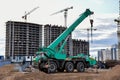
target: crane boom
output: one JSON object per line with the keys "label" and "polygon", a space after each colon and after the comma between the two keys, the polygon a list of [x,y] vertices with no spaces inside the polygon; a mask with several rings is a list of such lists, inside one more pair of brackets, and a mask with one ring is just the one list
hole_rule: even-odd
{"label": "crane boom", "polygon": [[55,40],[47,47],[54,50],[55,47],[61,42],[63,41],[61,40],[64,40],[76,27],[88,16],[94,13],[92,12],[88,9],[86,9],[86,11],[80,15],[80,17],[67,29]]}
{"label": "crane boom", "polygon": [[59,36],[46,48],[45,47],[43,48],[39,48],[38,52],[36,53],[44,52],[44,55],[49,58],[62,59],[66,59],[66,54],[60,53],[57,52],[56,49],[59,44],[60,43],[68,37],[66,36],[69,36],[76,27],[88,16],[93,14],[93,12],[92,12],[88,9],[86,9],[86,11],[80,15],[80,17],[68,28]]}
{"label": "crane boom", "polygon": [[[96,64],[96,60],[92,58],[87,55],[81,53],[77,53],[77,56],[68,56],[67,53],[63,52],[62,53],[63,48],[66,43],[67,40],[69,36],[76,27],[88,16],[94,13],[92,12],[88,9],[86,9],[86,11],[80,15],[80,17],[68,28],[55,40],[46,48],[45,47],[41,48],[39,48],[39,50],[36,54],[38,55],[36,56],[34,61],[36,61],[38,65],[39,70],[42,71],[49,73],[52,73],[57,71],[64,72],[65,69],[67,73],[68,72],[73,72],[75,68],[76,69],[77,69],[78,72],[84,72],[85,70],[85,68],[87,68]],[[60,43],[63,42],[62,47],[61,45],[60,50],[56,50],[57,47],[59,43]]]}

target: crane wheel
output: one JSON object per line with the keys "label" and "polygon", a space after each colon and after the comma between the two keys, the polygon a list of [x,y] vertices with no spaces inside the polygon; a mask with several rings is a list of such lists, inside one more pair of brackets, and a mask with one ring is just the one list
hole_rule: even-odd
{"label": "crane wheel", "polygon": [[38,67],[39,69],[39,71],[43,71],[43,67],[44,63],[39,63]]}
{"label": "crane wheel", "polygon": [[66,62],[65,67],[66,71],[69,72],[73,72],[74,70],[74,64],[71,62]]}
{"label": "crane wheel", "polygon": [[57,66],[55,62],[50,62],[49,68],[48,69],[48,73],[52,73],[56,72],[57,68]]}
{"label": "crane wheel", "polygon": [[85,71],[85,67],[83,62],[78,62],[77,65],[77,71],[80,72],[84,72]]}

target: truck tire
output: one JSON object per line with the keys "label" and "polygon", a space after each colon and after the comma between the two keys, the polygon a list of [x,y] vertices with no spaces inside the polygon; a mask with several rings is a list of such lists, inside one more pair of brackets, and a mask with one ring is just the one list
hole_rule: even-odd
{"label": "truck tire", "polygon": [[71,62],[66,62],[65,66],[66,72],[73,72],[74,70],[74,64]]}
{"label": "truck tire", "polygon": [[39,71],[43,71],[43,69],[44,63],[39,63],[38,67],[39,69]]}
{"label": "truck tire", "polygon": [[55,62],[50,62],[50,65],[48,69],[48,73],[52,73],[56,72],[57,68],[57,66]]}
{"label": "truck tire", "polygon": [[83,62],[78,62],[77,65],[77,71],[80,72],[84,72],[85,71],[85,67]]}

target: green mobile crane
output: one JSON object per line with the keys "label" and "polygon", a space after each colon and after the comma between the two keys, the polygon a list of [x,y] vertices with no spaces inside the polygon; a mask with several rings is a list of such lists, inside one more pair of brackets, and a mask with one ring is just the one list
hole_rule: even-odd
{"label": "green mobile crane", "polygon": [[[91,58],[87,55],[79,53],[77,56],[67,56],[67,53],[65,53],[64,54],[63,49],[69,36],[76,27],[88,16],[93,14],[93,12],[92,12],[88,9],[86,9],[86,11],[80,15],[80,17],[68,28],[56,39],[47,47],[45,47],[39,48],[38,52],[36,54],[35,61],[38,65],[39,70],[42,71],[46,72],[51,73],[58,71],[63,72],[65,69],[67,73],[68,72],[73,72],[75,68],[76,69],[77,69],[78,72],[84,72],[85,70],[85,68],[87,68],[96,64],[96,60],[95,60],[92,58]],[[60,48],[59,50],[56,50],[58,45],[61,43],[62,41],[63,43]]]}

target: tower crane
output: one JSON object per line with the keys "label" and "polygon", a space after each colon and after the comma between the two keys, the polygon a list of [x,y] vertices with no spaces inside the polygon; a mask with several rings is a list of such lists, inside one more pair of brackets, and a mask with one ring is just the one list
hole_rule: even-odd
{"label": "tower crane", "polygon": [[[93,42],[92,35],[93,35],[92,31],[96,31],[98,29],[94,28],[90,27],[92,28],[83,29],[81,30],[86,30],[87,32],[87,34],[88,44],[89,42],[88,46],[90,46],[90,40],[89,37],[90,39],[89,33],[90,35],[89,31],[91,31],[91,42]],[[89,47],[88,49],[88,56],[89,54]],[[91,24],[91,26],[92,26],[92,25]]]}
{"label": "tower crane", "polygon": [[[95,31],[98,29],[94,28],[86,28],[88,29],[83,29],[81,30],[86,30],[87,31],[87,35],[88,41],[89,43],[89,40],[90,36],[88,35],[90,35],[89,31],[92,31],[90,30]],[[91,37],[91,43],[92,41],[92,36]],[[93,33],[90,34],[92,35],[93,35]]]}
{"label": "tower crane", "polygon": [[92,41],[92,31],[97,29],[93,29],[93,19],[90,19],[91,29],[90,28],[91,32],[91,43]]}
{"label": "tower crane", "polygon": [[120,27],[120,0],[119,1],[119,17],[116,19],[113,20],[118,23],[118,27]]}
{"label": "tower crane", "polygon": [[67,13],[69,9],[73,9],[73,6],[69,7],[59,11],[52,14],[50,15],[54,15],[59,13],[64,12],[64,17],[65,21],[64,26],[67,27]]}
{"label": "tower crane", "polygon": [[40,7],[36,7],[34,8],[30,11],[27,13],[26,12],[24,16],[21,17],[26,21],[27,21],[27,16],[34,11]]}
{"label": "tower crane", "polygon": [[[69,9],[73,9],[73,6],[69,7],[59,11],[52,14],[50,15],[53,15],[64,12],[64,20],[65,18],[64,23],[64,27],[67,27],[67,14]],[[70,47],[69,49],[70,49],[69,51],[72,52],[71,50],[72,50],[71,47],[71,46]],[[71,44],[71,40],[68,41],[70,41],[69,45],[70,45],[72,45]],[[70,52],[69,54],[71,54]],[[70,36],[69,37],[70,39]]]}

